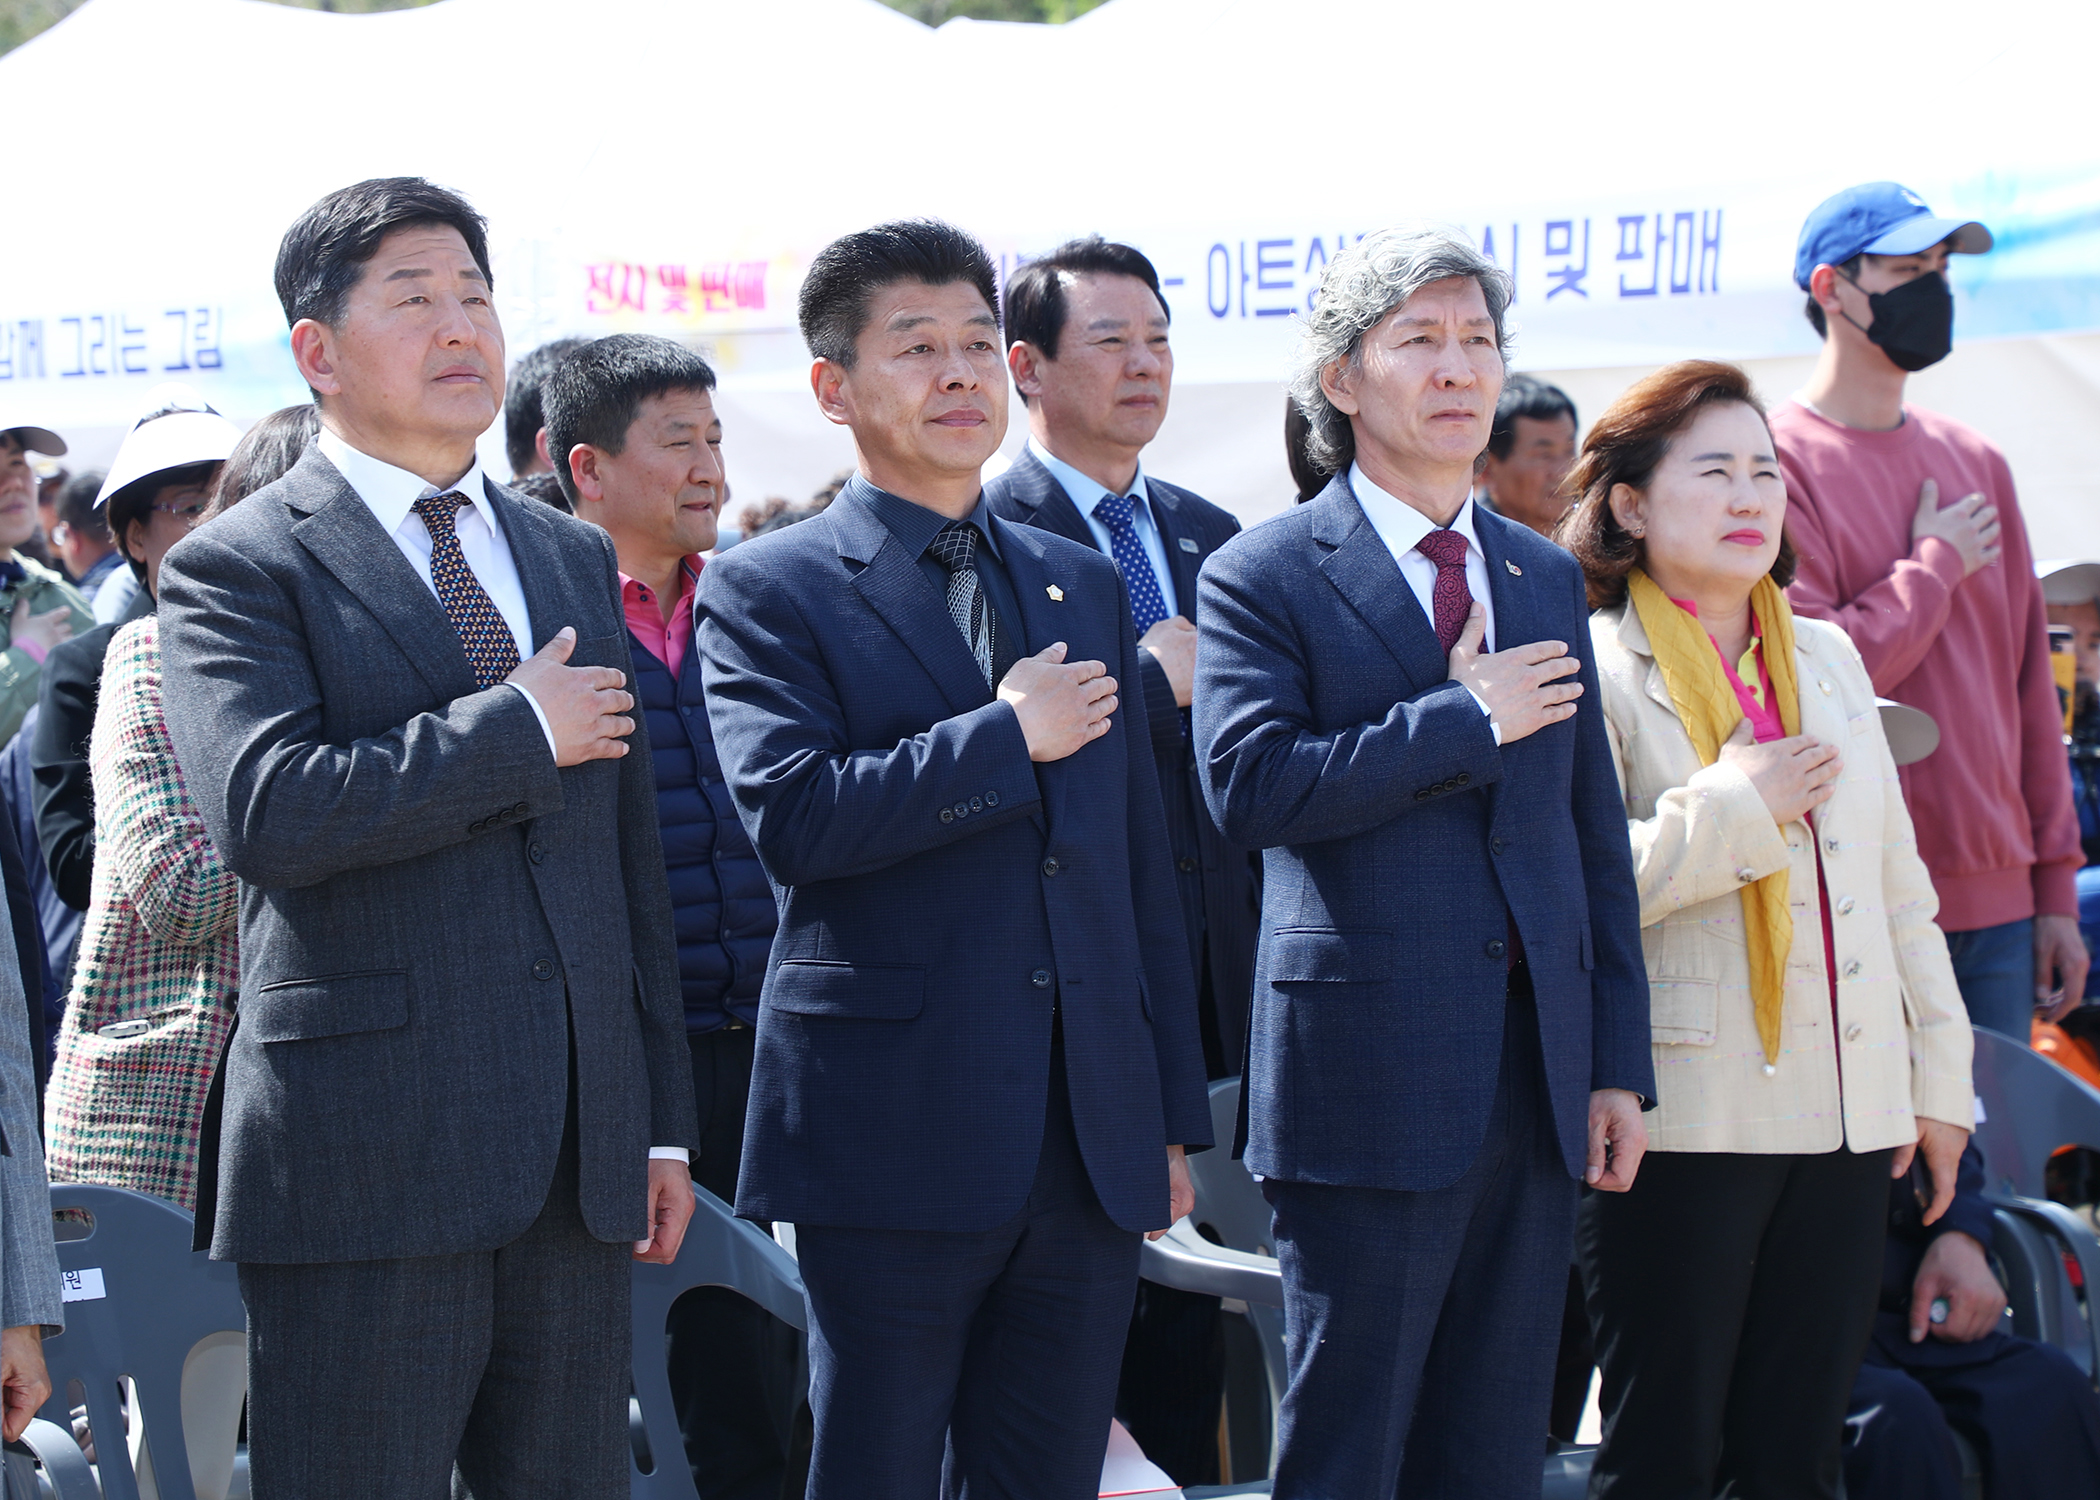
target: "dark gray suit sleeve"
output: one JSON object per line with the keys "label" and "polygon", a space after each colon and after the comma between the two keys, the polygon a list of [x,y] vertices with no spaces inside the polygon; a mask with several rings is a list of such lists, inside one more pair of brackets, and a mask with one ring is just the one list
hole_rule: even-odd
{"label": "dark gray suit sleeve", "polygon": [[1639,1094],[1650,1109],[1657,1098],[1651,1043],[1649,986],[1640,935],[1638,895],[1625,828],[1626,810],[1608,742],[1587,617],[1587,601],[1581,572],[1573,572],[1573,616],[1567,634],[1580,664],[1579,679],[1583,689],[1574,718],[1576,744],[1572,778],[1573,815],[1579,840],[1595,966],[1592,976],[1592,1089],[1621,1088]]}
{"label": "dark gray suit sleeve", "polygon": [[248,884],[268,890],[314,885],[338,874],[414,858],[473,838],[476,812],[499,802],[524,804],[518,820],[558,812],[565,805],[558,772],[533,707],[507,684],[468,694],[385,733],[339,745],[324,741],[320,690],[301,614],[287,589],[256,561],[201,532],[172,551],[159,576],[165,712],[176,755],[211,838],[227,865]]}
{"label": "dark gray suit sleeve", "polygon": [[[618,795],[620,854],[635,966],[644,1053],[651,1094],[651,1145],[699,1150],[700,1139],[665,861],[661,844],[654,774],[645,718],[637,706],[629,753],[621,759]],[[600,532],[608,590],[617,608],[620,597],[616,554],[609,537]],[[635,682],[631,658],[625,670],[630,692]]]}

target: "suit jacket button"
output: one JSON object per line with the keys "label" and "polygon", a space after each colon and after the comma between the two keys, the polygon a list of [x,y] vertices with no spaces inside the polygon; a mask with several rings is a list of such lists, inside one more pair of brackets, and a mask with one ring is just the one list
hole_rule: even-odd
{"label": "suit jacket button", "polygon": [[1194,873],[1197,868],[1197,861],[1191,857],[1182,857],[1178,862],[1178,868],[1185,873]]}
{"label": "suit jacket button", "polygon": [[1863,1034],[1863,1026],[1855,1022],[1846,1028],[1844,1035],[1845,1040],[1849,1042],[1857,1042]]}
{"label": "suit jacket button", "polygon": [[1491,958],[1498,959],[1505,958],[1507,951],[1507,945],[1504,939],[1490,939],[1485,946],[1486,955]]}
{"label": "suit jacket button", "polygon": [[1753,882],[1758,878],[1754,869],[1746,866],[1736,872],[1737,881],[1747,884]]}
{"label": "suit jacket button", "polygon": [[485,830],[488,823],[488,819],[483,819],[470,824],[468,830],[470,833],[477,834]]}
{"label": "suit jacket button", "polygon": [[549,959],[543,957],[533,963],[531,971],[534,979],[544,981],[551,980],[555,973],[555,964]]}
{"label": "suit jacket button", "polygon": [[1839,915],[1849,915],[1856,909],[1856,899],[1848,895],[1839,901],[1836,908]]}
{"label": "suit jacket button", "polygon": [[1052,977],[1048,969],[1037,969],[1030,975],[1030,983],[1037,988],[1047,988],[1051,985]]}
{"label": "suit jacket button", "polygon": [[1454,780],[1454,786],[1462,788],[1469,784],[1470,777],[1468,773],[1461,772]]}
{"label": "suit jacket button", "polygon": [[1431,790],[1426,788],[1417,790],[1414,794],[1414,799],[1418,801],[1426,800],[1432,795]]}
{"label": "suit jacket button", "polygon": [[530,845],[528,853],[531,862],[536,865],[541,864],[544,859],[544,848],[536,842]]}
{"label": "suit jacket button", "polygon": [[981,797],[972,797],[970,800],[970,809],[974,812],[980,812],[984,809],[985,803]]}
{"label": "suit jacket button", "polygon": [[959,801],[951,808],[956,818],[966,817],[970,812],[969,804],[963,801]]}
{"label": "suit jacket button", "polygon": [[529,802],[520,802],[509,810],[511,816],[523,816],[529,812]]}
{"label": "suit jacket button", "polygon": [[1861,971],[1861,964],[1857,959],[1847,963],[1843,971],[1843,977],[1849,979],[1856,978]]}
{"label": "suit jacket button", "polygon": [[1506,840],[1498,835],[1490,840],[1490,847],[1493,854],[1499,855],[1503,853],[1506,847]]}
{"label": "suit jacket button", "polygon": [[987,806],[997,806],[999,801],[999,795],[995,790],[988,791],[984,795],[984,801]]}
{"label": "suit jacket button", "polygon": [[1059,873],[1061,866],[1055,858],[1050,858],[1043,861],[1041,868],[1044,877],[1054,877]]}
{"label": "suit jacket button", "polygon": [[939,819],[943,824],[953,823],[955,815],[952,809],[944,806],[939,812]]}

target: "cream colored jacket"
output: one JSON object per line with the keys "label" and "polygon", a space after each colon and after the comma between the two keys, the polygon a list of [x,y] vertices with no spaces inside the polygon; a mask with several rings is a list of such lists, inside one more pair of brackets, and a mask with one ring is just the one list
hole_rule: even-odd
{"label": "cream colored jacket", "polygon": [[[1844,767],[1835,792],[1808,824],[1777,825],[1747,775],[1723,762],[1703,767],[1676,712],[1636,610],[1623,605],[1593,614],[1591,628],[1611,749],[1623,789],[1641,905],[1659,1105],[1649,1117],[1650,1148],[1670,1151],[1780,1153],[1877,1150],[1913,1141],[1916,1116],[1971,1127],[1971,1033],[1936,916],[1937,898],[1921,860],[1866,670],[1847,636],[1828,623],[1795,617],[1802,733],[1839,746]],[[1753,1016],[1740,888],[1781,868],[1789,869],[1794,935],[1787,971],[1780,1057],[1769,1073]],[[1834,1027],[1817,893],[1818,856],[1827,877],[1838,979]]]}

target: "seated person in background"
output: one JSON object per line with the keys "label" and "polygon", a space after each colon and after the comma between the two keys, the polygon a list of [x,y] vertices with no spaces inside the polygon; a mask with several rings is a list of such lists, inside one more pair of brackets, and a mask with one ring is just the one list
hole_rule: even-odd
{"label": "seated person in background", "polygon": [[[2073,801],[2077,811],[2085,863],[2076,876],[2080,926],[2090,950],[2100,944],[2100,562],[2056,561],[2037,563],[2050,626],[2070,629],[2075,679],[2070,706],[2069,751]],[[2100,994],[2100,972],[2089,971],[2082,997],[2089,1000]]]}
{"label": "seated person in background", "polygon": [[70,580],[84,597],[91,599],[108,576],[125,564],[99,508],[99,495],[107,476],[101,470],[91,470],[68,479],[59,494],[49,542]]}
{"label": "seated person in background", "polygon": [[1578,423],[1574,402],[1560,388],[1529,374],[1512,374],[1506,381],[1496,407],[1488,447],[1480,458],[1475,488],[1480,505],[1549,537],[1569,505],[1560,488],[1576,458]]}
{"label": "seated person in background", "polygon": [[1944,1216],[1927,1227],[1921,1208],[1931,1194],[1918,1168],[1892,1184],[1881,1306],[1846,1416],[1844,1472],[1848,1500],[1959,1500],[1963,1493],[1960,1459],[1948,1432],[1956,1429],[1977,1449],[1989,1500],[2044,1500],[2100,1493],[2100,1400],[2063,1350],[2015,1336],[2004,1327],[2005,1295],[1985,1256],[1992,1229],[1981,1158],[1972,1144],[1961,1158],[1954,1201]]}

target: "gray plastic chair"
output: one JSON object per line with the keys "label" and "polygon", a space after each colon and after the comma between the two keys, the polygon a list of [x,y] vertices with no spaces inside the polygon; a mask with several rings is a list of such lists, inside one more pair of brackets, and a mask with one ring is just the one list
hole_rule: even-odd
{"label": "gray plastic chair", "polygon": [[2050,1156],[2062,1146],[2077,1145],[2100,1151],[2100,1091],[2018,1041],[1988,1028],[1974,1028],[1973,1083],[1986,1115],[1973,1137],[1985,1160],[1988,1189],[2035,1200],[2046,1199],[2045,1169]]}
{"label": "gray plastic chair", "polygon": [[175,1204],[126,1189],[86,1184],[54,1184],[51,1190],[60,1267],[73,1293],[101,1284],[103,1294],[66,1302],[66,1331],[45,1341],[44,1352],[54,1392],[27,1440],[63,1500],[62,1476],[86,1465],[70,1433],[71,1382],[79,1381],[96,1441],[100,1494],[108,1500],[138,1500],[139,1489],[125,1437],[126,1421],[116,1395],[121,1377],[132,1379],[161,1500],[195,1500],[181,1411],[184,1364],[198,1343],[214,1334],[246,1332],[236,1267],[192,1250],[193,1217]]}
{"label": "gray plastic chair", "polygon": [[632,1277],[633,1376],[637,1417],[630,1478],[630,1500],[697,1500],[673,1404],[665,1355],[666,1324],[673,1304],[688,1290],[719,1285],[736,1291],[804,1333],[808,1323],[804,1287],[795,1260],[756,1225],[736,1218],[729,1204],[695,1184],[695,1210],[676,1260],[669,1266],[635,1263]]}
{"label": "gray plastic chair", "polygon": [[47,1493],[59,1500],[102,1500],[102,1492],[93,1470],[67,1428],[36,1417],[30,1423],[18,1445],[28,1452],[17,1451],[13,1446],[5,1453],[6,1500],[39,1500]]}

